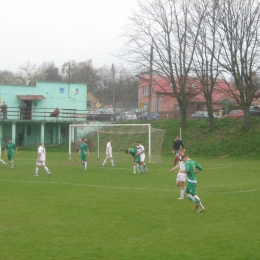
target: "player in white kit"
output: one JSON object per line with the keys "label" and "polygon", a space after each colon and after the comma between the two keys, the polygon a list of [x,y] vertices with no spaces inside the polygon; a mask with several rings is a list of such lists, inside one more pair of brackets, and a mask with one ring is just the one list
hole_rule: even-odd
{"label": "player in white kit", "polygon": [[1,158],[0,161],[5,167],[6,165],[6,164]]}
{"label": "player in white kit", "polygon": [[38,145],[38,155],[36,163],[36,167],[35,174],[34,176],[38,176],[39,170],[39,166],[43,166],[45,170],[49,177],[51,173],[48,168],[45,164],[46,158],[46,151],[41,142]]}
{"label": "player in white kit", "polygon": [[0,148],[0,161],[5,167],[6,165],[6,164],[1,158],[1,145]]}
{"label": "player in white kit", "polygon": [[185,170],[185,163],[186,162],[182,161],[182,157],[184,154],[185,150],[184,149],[180,149],[178,150],[179,158],[179,162],[175,167],[170,170],[171,172],[179,168],[179,172],[177,175],[176,180],[176,185],[181,188],[180,193],[180,197],[177,199],[181,200],[184,199],[185,183],[187,179],[187,177],[186,173],[182,173],[180,172],[181,170]]}
{"label": "player in white kit", "polygon": [[111,159],[110,160],[112,167],[114,167],[114,164],[112,152],[112,145],[113,139],[112,139],[107,143],[106,148],[106,157],[103,162],[102,167],[104,167],[106,163],[107,159]]}
{"label": "player in white kit", "polygon": [[136,143],[137,155],[140,155],[140,161],[139,172],[140,170],[139,174],[140,173],[148,172],[148,170],[145,163],[145,150],[143,145],[138,141]]}

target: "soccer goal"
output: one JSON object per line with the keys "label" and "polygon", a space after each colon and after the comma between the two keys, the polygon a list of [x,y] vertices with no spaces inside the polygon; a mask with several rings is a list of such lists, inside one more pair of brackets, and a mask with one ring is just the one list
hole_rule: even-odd
{"label": "soccer goal", "polygon": [[145,147],[147,159],[150,163],[161,163],[161,151],[165,130],[152,128],[150,124],[74,124],[69,126],[69,161],[71,157],[72,150],[78,150],[79,145],[82,138],[86,139],[86,143],[89,145],[90,151],[97,154],[97,159],[100,159],[100,151],[102,155],[105,153],[105,149],[107,142],[113,139],[113,155],[119,154],[125,152],[126,149],[131,148],[136,148],[136,142],[139,141]]}

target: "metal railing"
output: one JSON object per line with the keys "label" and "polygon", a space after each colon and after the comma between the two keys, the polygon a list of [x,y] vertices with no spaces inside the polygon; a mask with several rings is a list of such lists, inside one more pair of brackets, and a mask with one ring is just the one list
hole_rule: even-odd
{"label": "metal railing", "polygon": [[54,121],[79,122],[86,121],[86,118],[87,110],[67,109],[59,109],[60,112],[58,116],[52,116],[53,113],[55,109],[51,108],[41,108],[27,107],[25,111],[24,112],[20,111],[20,109],[16,107],[8,107],[6,113],[0,109],[0,120],[6,120],[19,121],[23,120],[28,121],[26,120],[41,121]]}

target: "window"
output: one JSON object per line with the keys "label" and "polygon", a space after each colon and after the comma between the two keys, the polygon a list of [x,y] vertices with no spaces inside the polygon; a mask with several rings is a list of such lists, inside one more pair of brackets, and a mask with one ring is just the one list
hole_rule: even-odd
{"label": "window", "polygon": [[149,86],[144,86],[143,90],[143,94],[149,94]]}
{"label": "window", "polygon": [[91,107],[91,101],[87,101],[87,107]]}

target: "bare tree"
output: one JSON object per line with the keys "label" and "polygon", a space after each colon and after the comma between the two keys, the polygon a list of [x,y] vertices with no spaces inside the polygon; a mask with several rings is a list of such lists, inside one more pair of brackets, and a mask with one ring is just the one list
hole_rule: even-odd
{"label": "bare tree", "polygon": [[37,81],[45,81],[46,77],[46,73],[43,69],[39,67],[35,64],[30,64],[30,62],[28,61],[23,64],[19,66],[19,70],[17,74],[16,75],[18,84],[31,85],[35,85]]}
{"label": "bare tree", "polygon": [[218,18],[217,22],[218,26],[218,31],[220,36],[217,40],[222,49],[220,57],[215,57],[224,70],[225,73],[233,77],[237,92],[230,88],[228,94],[232,96],[244,111],[245,128],[246,126],[247,130],[250,126],[249,108],[258,90],[257,78],[256,73],[259,67],[259,53],[260,49],[259,41],[260,11],[260,0],[218,0],[217,14]]}
{"label": "bare tree", "polygon": [[0,83],[3,84],[17,84],[17,79],[15,73],[12,72],[7,70],[3,70],[5,71],[0,71]]}
{"label": "bare tree", "polygon": [[[132,74],[127,71],[124,67],[118,67],[114,65],[113,69],[108,67],[109,66],[104,66],[98,69],[98,81],[97,83],[98,87],[96,90],[95,94],[103,103],[110,104],[120,102],[124,103],[129,102],[137,102],[138,81],[136,77]],[[113,89],[115,94],[113,96]]]}
{"label": "bare tree", "polygon": [[45,80],[47,81],[51,81],[55,82],[62,81],[62,77],[59,73],[59,68],[55,66],[55,63],[53,62],[45,62],[39,67],[41,68],[45,71],[46,75],[46,76]]}
{"label": "bare tree", "polygon": [[96,87],[97,89],[97,84],[96,84],[98,79],[97,74],[97,70],[93,67],[92,60],[90,60],[79,62],[73,60],[63,64],[62,67],[61,72],[63,77],[65,81],[70,82],[84,83],[87,84],[88,90],[88,91],[95,92]]}
{"label": "bare tree", "polygon": [[193,62],[193,70],[199,82],[200,87],[206,102],[206,107],[209,115],[209,119],[211,130],[215,130],[215,123],[213,113],[213,93],[216,87],[216,83],[218,78],[222,72],[218,62],[222,47],[215,39],[218,38],[217,23],[217,15],[216,10],[217,8],[216,1],[201,0],[196,2],[193,6],[193,10],[192,12],[194,19],[194,26],[197,26],[197,22],[202,21],[202,25],[200,30],[198,39],[195,50],[195,56]]}
{"label": "bare tree", "polygon": [[191,84],[189,75],[192,69],[192,63],[202,20],[197,21],[197,27],[193,26],[193,18],[190,13],[192,7],[190,1],[182,0],[177,1],[169,0],[152,0],[154,1],[142,3],[140,0],[139,5],[140,13],[134,13],[131,19],[131,24],[128,28],[124,36],[128,39],[126,46],[126,51],[122,54],[130,61],[143,68],[149,69],[150,52],[150,48],[153,42],[153,72],[167,78],[173,89],[174,96],[176,97],[181,113],[181,124],[182,128],[186,128],[186,111],[189,99],[192,95],[188,92],[191,90],[188,86]]}

